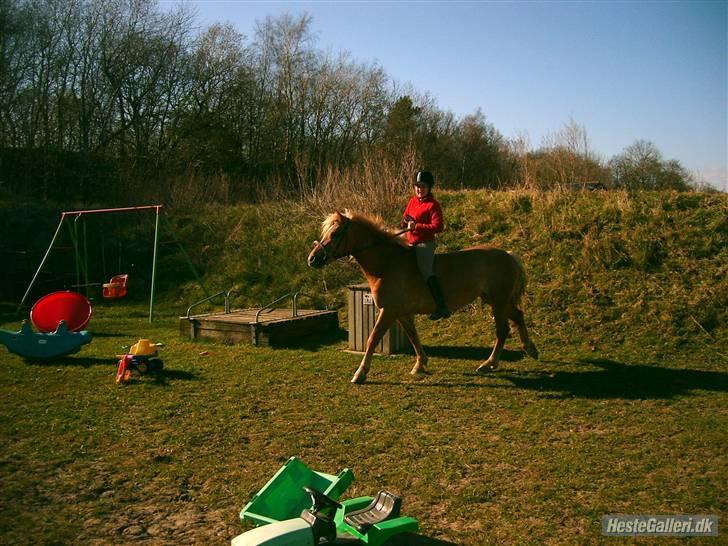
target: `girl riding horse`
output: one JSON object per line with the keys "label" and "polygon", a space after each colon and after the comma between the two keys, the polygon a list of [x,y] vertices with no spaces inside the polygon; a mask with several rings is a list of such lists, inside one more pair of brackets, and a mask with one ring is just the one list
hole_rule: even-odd
{"label": "girl riding horse", "polygon": [[[436,311],[436,305],[419,271],[415,254],[406,243],[376,222],[364,216],[348,213],[334,212],[323,221],[321,240],[316,242],[308,257],[309,267],[320,268],[339,258],[352,255],[359,264],[369,284],[374,301],[380,312],[368,339],[365,353],[351,383],[365,383],[374,350],[382,336],[398,320],[416,351],[416,361],[411,374],[425,373],[427,357],[417,334],[414,318],[415,314],[430,314]],[[538,359],[538,351],[529,336],[521,306],[521,299],[525,291],[526,277],[522,264],[515,256],[501,249],[485,246],[477,246],[468,249],[435,255],[433,271],[440,281],[444,297],[451,311],[460,308],[479,298],[492,307],[496,325],[496,342],[488,359],[477,368],[478,373],[496,369],[509,332],[509,319],[516,325],[525,352],[533,358]]]}
{"label": "girl riding horse", "polygon": [[429,316],[430,320],[437,320],[443,318],[448,318],[451,314],[447,306],[439,281],[433,270],[436,242],[434,237],[444,229],[443,216],[440,204],[431,192],[434,184],[434,176],[428,171],[418,171],[413,182],[414,195],[407,204],[400,227],[407,227],[407,240],[415,251],[419,271],[422,277],[431,293],[436,304],[436,311]]}

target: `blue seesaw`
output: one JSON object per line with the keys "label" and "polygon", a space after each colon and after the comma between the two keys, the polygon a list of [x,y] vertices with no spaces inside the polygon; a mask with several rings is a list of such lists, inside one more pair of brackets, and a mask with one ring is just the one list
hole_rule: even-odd
{"label": "blue seesaw", "polygon": [[93,311],[91,302],[81,294],[67,290],[45,295],[37,301],[30,311],[30,319],[39,332],[35,333],[26,319],[22,322],[20,331],[14,332],[0,329],[0,343],[5,345],[9,352],[17,354],[27,359],[48,359],[78,352],[82,345],[89,343],[92,338],[88,331],[82,330],[90,321]]}
{"label": "blue seesaw", "polygon": [[89,343],[93,339],[88,331],[70,332],[64,320],[60,320],[54,332],[46,333],[38,333],[34,332],[27,320],[23,320],[19,332],[0,330],[0,343],[5,345],[9,352],[16,354],[28,359],[47,359],[75,353],[79,351],[82,345]]}

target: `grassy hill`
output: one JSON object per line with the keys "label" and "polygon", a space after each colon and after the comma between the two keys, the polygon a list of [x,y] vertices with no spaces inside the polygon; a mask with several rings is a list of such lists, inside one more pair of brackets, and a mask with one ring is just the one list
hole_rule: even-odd
{"label": "grassy hill", "polygon": [[[728,310],[728,198],[725,194],[669,193],[583,192],[565,193],[464,191],[439,193],[445,211],[447,228],[439,240],[438,251],[453,250],[477,244],[489,243],[516,252],[523,260],[529,276],[527,312],[540,336],[556,342],[578,343],[586,347],[598,347],[602,340],[676,345],[692,343],[718,344],[725,350]],[[301,290],[313,295],[318,305],[343,306],[346,284],[363,280],[357,265],[343,260],[321,272],[308,269],[304,261],[313,240],[318,237],[325,210],[311,211],[302,206],[277,204],[268,206],[210,207],[175,218],[180,236],[203,271],[210,290],[238,289],[242,305],[261,305],[288,291]],[[393,211],[384,221],[396,227],[400,217]],[[184,297],[193,298],[194,285],[187,285]]]}
{"label": "grassy hill", "polygon": [[[529,316],[542,336],[597,346],[602,338],[627,342],[635,338],[669,344],[726,342],[728,296],[728,197],[724,194],[661,192],[600,192],[465,191],[439,193],[446,215],[446,230],[439,239],[439,252],[487,242],[515,252],[522,258],[529,276],[528,296]],[[162,227],[159,274],[160,296],[172,308],[204,297],[177,245],[180,241],[205,280],[209,292],[236,288],[236,305],[261,305],[295,289],[311,295],[315,304],[341,307],[346,302],[344,285],[363,279],[356,265],[343,260],[321,272],[309,269],[304,261],[313,240],[319,236],[321,220],[331,209],[292,202],[280,202],[261,205],[203,206],[193,211],[169,211]],[[9,302],[19,299],[42,256],[58,221],[60,208],[0,203],[2,228],[10,235],[0,245],[7,277],[2,298]],[[151,215],[141,218],[127,216],[90,220],[89,231],[105,231],[107,239],[88,244],[91,264],[119,259],[122,271],[132,267],[143,288],[136,293],[141,302],[148,296],[153,228]],[[70,240],[64,231],[36,290],[39,294],[73,284],[75,272]],[[377,207],[387,224],[395,227],[400,220],[397,201]]]}
{"label": "grassy hill", "polygon": [[[420,521],[420,536],[400,539],[402,545],[575,544],[602,544],[600,517],[605,514],[715,514],[725,521],[728,381],[728,200],[725,195],[690,193],[551,193],[441,192],[448,226],[440,241],[441,251],[486,242],[518,252],[528,271],[527,321],[543,359],[529,360],[510,339],[501,371],[486,377],[472,373],[488,353],[495,334],[489,310],[474,305],[437,324],[419,318],[418,327],[430,358],[431,376],[412,378],[412,356],[375,357],[367,385],[354,386],[347,383],[361,356],[347,353],[339,337],[308,346],[280,349],[200,343],[180,338],[175,317],[201,295],[172,237],[164,236],[161,255],[159,320],[149,326],[142,297],[112,305],[99,301],[90,327],[95,340],[75,356],[33,364],[0,350],[0,543],[223,544],[248,527],[238,521],[238,511],[290,455],[296,455],[317,470],[333,473],[350,466],[357,477],[346,498],[389,489],[404,496],[404,512]],[[206,206],[169,215],[175,231],[211,290],[239,288],[234,305],[260,305],[294,288],[312,294],[316,305],[338,306],[345,325],[345,284],[362,280],[357,267],[343,260],[318,272],[306,267],[305,257],[328,208],[279,203],[257,206]],[[114,384],[116,353],[141,336],[163,342],[164,373],[137,378],[123,389]],[[49,240],[55,215],[25,210],[21,215],[2,207],[4,226],[50,217]],[[379,207],[389,224],[396,224],[399,202]],[[25,247],[30,264],[44,251],[43,244]],[[6,314],[0,328],[17,329],[17,319]],[[73,266],[61,250],[55,271]]]}

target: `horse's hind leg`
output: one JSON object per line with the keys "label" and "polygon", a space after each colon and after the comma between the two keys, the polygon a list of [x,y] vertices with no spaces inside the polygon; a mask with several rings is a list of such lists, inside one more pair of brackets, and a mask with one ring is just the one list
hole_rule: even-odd
{"label": "horse's hind leg", "polygon": [[410,373],[414,375],[426,372],[426,366],[428,358],[420,341],[415,325],[414,316],[410,315],[398,319],[413,347],[416,354],[416,361],[414,366]]}
{"label": "horse's hind leg", "polygon": [[498,368],[502,351],[509,333],[508,319],[505,311],[501,308],[497,310],[494,308],[494,314],[496,325],[496,342],[488,359],[476,369],[477,372],[485,372],[492,371]]}
{"label": "horse's hind leg", "polygon": [[532,358],[538,360],[539,356],[539,353],[535,345],[530,338],[525,322],[524,314],[522,310],[514,306],[509,313],[509,318],[515,323],[525,352]]}

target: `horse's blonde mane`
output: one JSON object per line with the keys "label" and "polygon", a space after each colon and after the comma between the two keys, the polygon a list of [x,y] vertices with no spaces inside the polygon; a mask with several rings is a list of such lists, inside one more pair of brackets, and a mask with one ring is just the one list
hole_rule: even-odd
{"label": "horse's blonde mane", "polygon": [[348,210],[346,210],[342,213],[331,213],[325,219],[322,225],[322,235],[326,233],[335,225],[340,223],[339,218],[340,214],[357,224],[365,226],[375,233],[378,238],[392,238],[392,241],[402,245],[406,245],[406,240],[402,237],[393,237],[397,232],[387,227],[384,222],[380,217],[374,217]]}
{"label": "horse's blonde mane", "polygon": [[322,236],[328,232],[333,226],[340,223],[338,219],[339,218],[338,213],[330,213],[324,220],[322,224],[322,230],[321,232]]}

